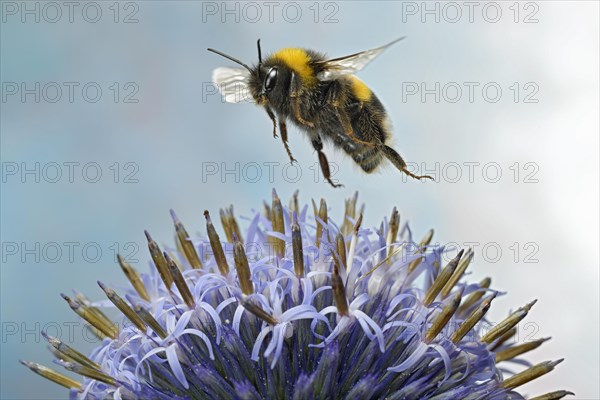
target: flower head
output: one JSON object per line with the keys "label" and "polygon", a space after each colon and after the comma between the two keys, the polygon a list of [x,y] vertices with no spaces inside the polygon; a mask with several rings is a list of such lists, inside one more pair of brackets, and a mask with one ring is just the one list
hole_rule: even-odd
{"label": "flower head", "polygon": [[[225,240],[221,238],[206,211],[206,235],[190,236],[173,211],[177,249],[162,249],[146,232],[152,262],[150,272],[140,274],[120,256],[118,260],[132,287],[121,294],[99,281],[109,301],[92,303],[80,294],[63,297],[72,309],[83,318],[102,342],[88,357],[59,340],[46,335],[59,365],[85,378],[81,382],[33,362],[22,362],[37,373],[70,389],[73,398],[92,399],[272,399],[342,398],[347,399],[522,399],[518,387],[551,371],[562,360],[545,362],[532,366],[518,357],[548,340],[540,339],[519,344],[512,341],[518,323],[527,315],[535,301],[519,308],[498,324],[492,325],[484,318],[498,292],[490,288],[490,278],[474,284],[463,280],[474,252],[461,250],[450,262],[444,263],[445,248],[431,245],[433,230],[416,244],[408,225],[401,226],[397,210],[376,229],[362,227],[362,210],[356,211],[357,197],[347,200],[344,217],[339,227],[329,217],[326,202],[300,209],[296,193],[288,207],[284,207],[274,191],[272,203],[251,217],[243,236],[232,208],[220,211]],[[116,307],[129,323],[119,327],[105,315],[100,306]],[[503,366],[509,362],[528,365],[523,371],[512,375]],[[558,390],[535,399],[557,399],[572,393]]]}

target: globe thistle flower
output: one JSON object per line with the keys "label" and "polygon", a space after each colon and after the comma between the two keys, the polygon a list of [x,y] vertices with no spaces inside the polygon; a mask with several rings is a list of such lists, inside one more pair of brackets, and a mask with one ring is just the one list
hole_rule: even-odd
{"label": "globe thistle flower", "polygon": [[[490,325],[485,316],[495,297],[502,293],[492,289],[489,277],[478,283],[468,283],[463,279],[474,252],[461,250],[449,263],[443,264],[444,247],[432,245],[432,230],[417,244],[407,224],[401,225],[397,209],[374,230],[362,226],[363,207],[357,211],[357,196],[346,201],[344,217],[340,225],[334,224],[325,201],[300,208],[296,192],[288,208],[283,206],[274,190],[271,204],[249,218],[248,228],[243,235],[231,207],[220,212],[225,241],[219,234],[206,210],[206,235],[190,236],[173,212],[177,248],[164,250],[146,233],[152,262],[149,273],[139,273],[121,257],[117,259],[131,286],[121,294],[99,281],[109,301],[93,303],[80,294],[62,297],[102,341],[100,345],[87,356],[45,333],[58,365],[83,377],[80,381],[33,362],[21,362],[35,372],[68,388],[73,399],[433,399],[523,399],[518,387],[553,370],[560,360],[531,365],[520,357],[549,339],[545,338],[519,344],[513,341],[517,325],[528,313],[536,300],[516,309],[498,324]],[[128,322],[118,327],[100,308],[116,307]],[[573,393],[560,390],[533,399],[558,399]],[[519,373],[509,373],[504,364],[527,365]]]}

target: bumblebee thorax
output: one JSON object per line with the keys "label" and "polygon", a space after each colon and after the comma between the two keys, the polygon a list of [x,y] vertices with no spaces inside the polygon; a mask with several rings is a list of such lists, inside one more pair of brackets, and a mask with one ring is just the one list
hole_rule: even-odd
{"label": "bumblebee thorax", "polygon": [[272,64],[280,64],[292,70],[301,80],[303,84],[310,86],[315,85],[317,82],[316,74],[311,64],[312,59],[311,54],[305,50],[300,48],[284,48],[271,55],[265,62],[265,65]]}

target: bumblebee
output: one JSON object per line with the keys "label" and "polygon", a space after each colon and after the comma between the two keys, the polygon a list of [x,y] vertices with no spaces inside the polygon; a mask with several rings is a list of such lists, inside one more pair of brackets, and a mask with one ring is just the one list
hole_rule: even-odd
{"label": "bumblebee", "polygon": [[288,144],[287,120],[291,122],[307,134],[318,155],[320,167],[324,177],[333,187],[343,186],[332,181],[328,162],[323,150],[323,140],[341,148],[367,173],[373,172],[385,158],[401,171],[415,179],[432,178],[428,176],[418,176],[409,171],[403,158],[388,144],[392,136],[389,118],[383,105],[367,85],[354,75],[389,47],[403,39],[403,37],[383,46],[339,58],[327,59],[325,55],[312,50],[297,48],[285,48],[274,53],[262,60],[260,38],[257,42],[258,52],[258,65],[251,67],[231,56],[214,49],[207,49],[242,66],[240,67],[222,67],[214,70],[212,78],[226,102],[235,103],[249,101],[263,107],[273,124],[273,137],[277,137],[278,127],[283,144],[291,162],[295,161]]}

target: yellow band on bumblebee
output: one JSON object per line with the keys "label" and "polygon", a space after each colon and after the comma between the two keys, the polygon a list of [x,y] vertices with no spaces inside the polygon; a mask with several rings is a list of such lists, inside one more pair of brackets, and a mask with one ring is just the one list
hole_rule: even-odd
{"label": "yellow band on bumblebee", "polygon": [[365,102],[369,101],[372,96],[372,92],[365,83],[355,76],[351,75],[350,77],[351,81],[351,88],[353,93],[360,101]]}
{"label": "yellow band on bumblebee", "polygon": [[310,63],[311,59],[307,52],[298,48],[284,48],[273,54],[272,58],[282,62],[296,73],[306,85],[314,85],[317,81],[317,79],[312,68],[309,63]]}

